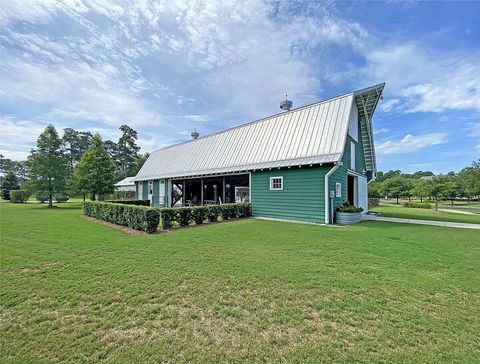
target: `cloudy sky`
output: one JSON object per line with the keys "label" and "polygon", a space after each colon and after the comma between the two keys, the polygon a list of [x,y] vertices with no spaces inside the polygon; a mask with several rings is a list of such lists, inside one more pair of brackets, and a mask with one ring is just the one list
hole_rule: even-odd
{"label": "cloudy sky", "polygon": [[0,94],[1,102],[0,153],[14,159],[24,159],[46,125],[51,122],[59,129],[67,127],[98,132],[106,139],[118,139],[118,126],[125,123],[138,130],[143,153],[187,139],[194,127],[203,135],[279,112],[278,104],[287,92],[296,107],[381,82],[387,83],[384,95],[374,118],[374,127],[379,169],[428,170],[443,172],[460,169],[480,157],[480,2],[332,2],[319,4],[313,1],[295,2],[208,0],[129,1],[109,2],[105,0],[8,0],[0,6],[1,64]]}

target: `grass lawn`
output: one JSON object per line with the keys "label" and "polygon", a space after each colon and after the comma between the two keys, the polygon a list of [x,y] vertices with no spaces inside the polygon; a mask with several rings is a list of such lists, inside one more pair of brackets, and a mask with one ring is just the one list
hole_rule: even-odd
{"label": "grass lawn", "polygon": [[404,207],[401,205],[391,205],[381,204],[380,206],[369,209],[371,211],[380,213],[380,216],[404,218],[427,220],[445,221],[469,223],[473,223],[480,224],[480,214],[470,215],[444,211],[435,211],[434,209],[408,208]]}
{"label": "grass lawn", "polygon": [[337,228],[246,219],[147,236],[133,235],[80,218],[79,204],[67,203],[56,209],[47,209],[38,204],[16,205],[1,203],[1,315],[0,340],[2,360],[8,362],[95,361],[128,362],[262,362],[267,361],[312,362],[332,361],[337,362],[426,362],[477,361],[480,356],[480,238],[477,231],[369,221],[351,227]]}

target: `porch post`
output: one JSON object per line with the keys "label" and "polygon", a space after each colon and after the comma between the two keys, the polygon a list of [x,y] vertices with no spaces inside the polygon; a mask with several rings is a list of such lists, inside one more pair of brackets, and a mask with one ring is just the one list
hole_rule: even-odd
{"label": "porch post", "polygon": [[223,177],[223,186],[222,190],[223,188],[222,197],[222,204],[226,203],[225,202],[225,177]]}
{"label": "porch post", "polygon": [[204,201],[204,192],[203,177],[201,179],[201,204],[199,205],[203,206],[204,204],[203,199]]}
{"label": "porch post", "polygon": [[183,179],[183,183],[182,200],[182,206],[186,207],[185,199],[186,201],[186,181],[187,180]]}

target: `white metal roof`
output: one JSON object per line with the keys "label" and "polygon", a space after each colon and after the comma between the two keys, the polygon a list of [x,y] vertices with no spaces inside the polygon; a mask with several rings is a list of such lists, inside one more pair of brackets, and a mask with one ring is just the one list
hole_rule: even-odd
{"label": "white metal roof", "polygon": [[127,177],[120,181],[113,185],[116,187],[134,186],[135,184],[134,180],[135,176],[131,176],[133,177]]}
{"label": "white metal roof", "polygon": [[[381,84],[370,88],[347,94],[282,113],[193,140],[171,146],[152,152],[134,180],[143,180],[161,178],[173,178],[212,174],[228,173],[262,169],[338,162],[342,157],[346,138],[350,115],[354,102],[359,106],[358,98],[375,90],[378,99],[385,84]],[[363,120],[370,123],[376,103],[368,106],[369,117]],[[372,141],[367,147],[373,146],[373,137],[371,134],[367,139]],[[369,125],[365,132],[371,133],[371,125]],[[374,166],[374,155],[369,158]]]}

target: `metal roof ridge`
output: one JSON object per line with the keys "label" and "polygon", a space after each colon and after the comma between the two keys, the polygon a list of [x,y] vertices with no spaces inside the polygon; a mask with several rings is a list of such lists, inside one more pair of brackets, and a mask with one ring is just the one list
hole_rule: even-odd
{"label": "metal roof ridge", "polygon": [[347,93],[322,100],[293,109],[289,111],[285,112],[281,112],[264,117],[263,118],[248,122],[225,129],[219,131],[214,133],[203,136],[193,140],[189,140],[182,142],[174,144],[152,151],[151,154],[155,153],[159,151],[168,149],[176,146],[194,142],[216,135],[226,132],[252,124],[257,123],[276,117],[280,115],[284,115],[302,110],[311,107],[319,105],[323,103],[334,101],[334,100],[352,95],[355,96],[355,90]]}

